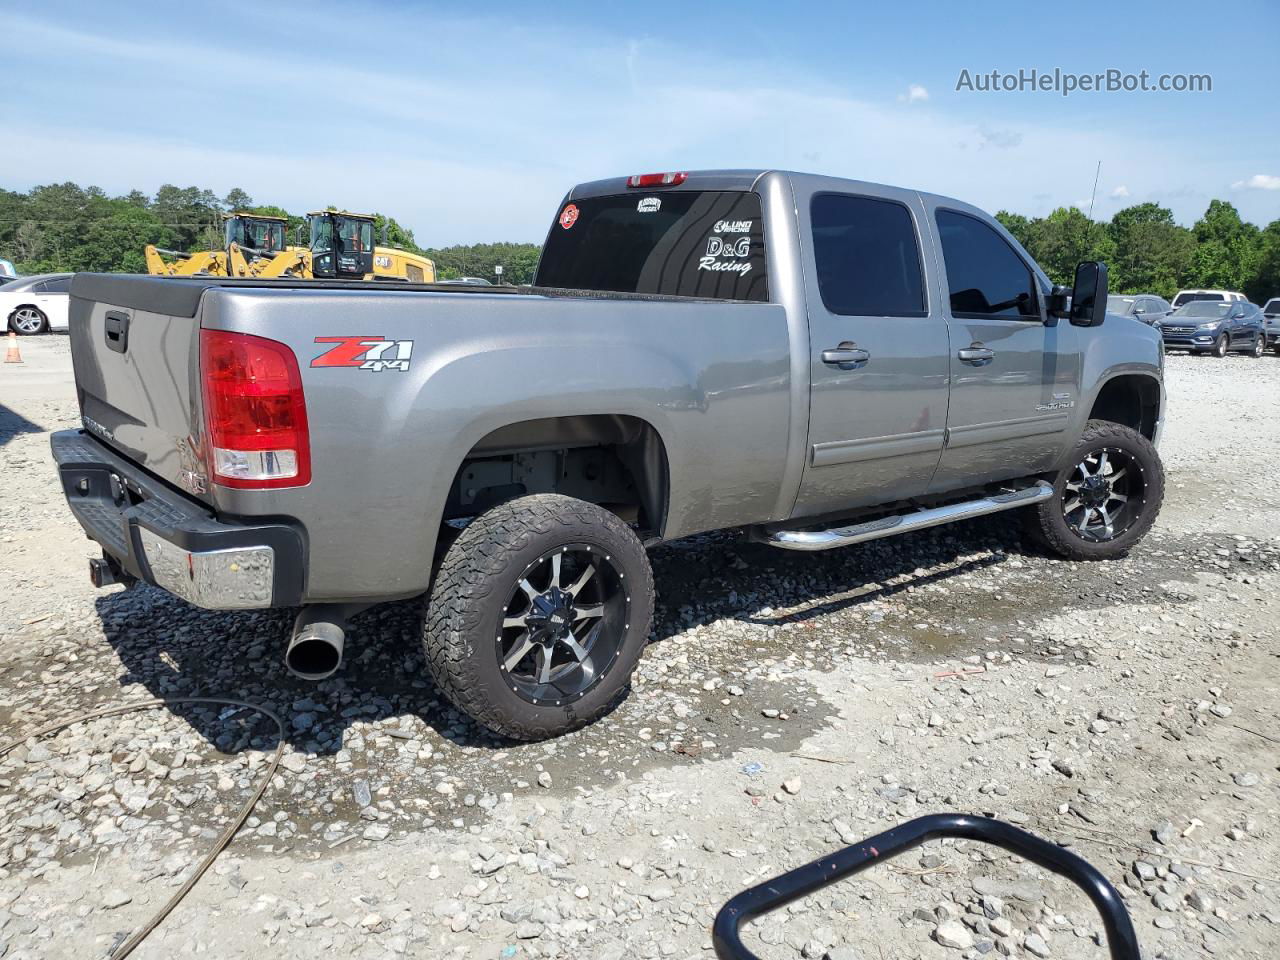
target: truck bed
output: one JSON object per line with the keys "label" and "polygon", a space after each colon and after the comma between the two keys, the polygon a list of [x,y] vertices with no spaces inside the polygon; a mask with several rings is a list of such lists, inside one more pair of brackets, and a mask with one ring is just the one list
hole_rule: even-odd
{"label": "truck bed", "polygon": [[[593,417],[647,424],[662,440],[663,487],[671,493],[654,524],[663,539],[778,517],[792,411],[791,345],[787,314],[779,304],[552,289],[366,282],[78,275],[71,288],[71,346],[84,427],[95,440],[222,518],[253,524],[282,517],[297,524],[312,545],[305,601],[410,596],[426,588],[444,506],[469,455],[493,449],[495,431],[566,417]],[[311,482],[277,489],[238,489],[208,480],[200,356],[202,329],[256,335],[288,346],[300,367],[310,433]],[[409,363],[385,371],[316,362],[339,340],[370,338],[401,343]],[[375,559],[353,565],[343,545],[366,543],[372,535],[380,544]],[[112,325],[127,324],[127,347],[112,339]]]}
{"label": "truck bed", "polygon": [[70,292],[73,297],[174,316],[194,316],[204,292],[212,288],[320,290],[347,290],[385,294],[431,293],[477,295],[528,296],[559,298],[670,302],[739,302],[735,301],[661,295],[547,287],[348,280],[268,279],[210,277],[162,277],[139,274],[102,274],[82,273],[75,276]]}

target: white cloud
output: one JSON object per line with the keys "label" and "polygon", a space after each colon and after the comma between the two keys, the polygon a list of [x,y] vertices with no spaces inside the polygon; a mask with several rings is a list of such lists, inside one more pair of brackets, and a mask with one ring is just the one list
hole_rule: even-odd
{"label": "white cloud", "polygon": [[[1092,185],[1096,157],[1114,182],[1142,180],[1144,195],[1169,202],[1186,183],[1230,183],[1239,161],[1216,153],[1176,151],[1154,168],[1128,128],[1089,124],[1072,134],[1072,150],[1062,150],[1062,128],[1032,110],[991,127],[982,112],[903,110],[898,104],[927,101],[926,88],[914,83],[896,101],[866,100],[826,81],[817,66],[694,54],[686,47],[583,30],[571,45],[555,30],[483,19],[433,19],[424,35],[409,8],[359,18],[319,1],[302,34],[288,13],[259,12],[249,41],[238,25],[210,26],[196,10],[107,30],[87,21],[71,27],[18,18],[11,28],[11,68],[17,77],[53,48],[58,59],[42,67],[40,101],[21,97],[6,106],[0,184],[12,190],[67,179],[121,193],[135,187],[151,193],[164,182],[205,185],[221,195],[239,185],[258,201],[300,211],[328,204],[393,214],[426,246],[499,239],[541,241],[564,191],[578,181],[658,170],[753,167],[807,170],[957,196],[986,209],[1043,215]],[[191,63],[219,63],[227,76],[253,78],[238,96],[209,96],[208,80]],[[119,106],[154,98],[156,76],[165,76],[169,101],[200,103],[199,111],[128,111]],[[1179,199],[1174,212],[1187,223],[1201,215],[1208,195]],[[315,53],[335,45],[379,51],[377,57],[325,58]],[[324,107],[324,123],[299,105],[299,78]],[[1239,198],[1243,215],[1270,202],[1276,196],[1250,192]]]}
{"label": "white cloud", "polygon": [[1014,130],[983,127],[978,131],[982,145],[1005,149],[1014,148],[1022,143],[1022,134]]}
{"label": "white cloud", "polygon": [[1127,198],[1131,196],[1129,189],[1124,185],[1119,185],[1109,193],[1110,198]]}
{"label": "white cloud", "polygon": [[1232,189],[1253,189],[1273,191],[1280,190],[1280,176],[1261,174],[1256,174],[1247,180],[1237,181],[1232,184]]}

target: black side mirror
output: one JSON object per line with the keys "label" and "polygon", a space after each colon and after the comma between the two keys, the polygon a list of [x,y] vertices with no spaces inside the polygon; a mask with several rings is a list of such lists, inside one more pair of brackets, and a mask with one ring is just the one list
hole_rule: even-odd
{"label": "black side mirror", "polygon": [[1108,290],[1108,270],[1106,264],[1100,261],[1085,261],[1078,265],[1075,276],[1070,313],[1070,322],[1074,325],[1088,327],[1101,325],[1104,321]]}
{"label": "black side mirror", "polygon": [[1046,299],[1046,313],[1051,318],[1068,318],[1072,292],[1072,289],[1055,283]]}

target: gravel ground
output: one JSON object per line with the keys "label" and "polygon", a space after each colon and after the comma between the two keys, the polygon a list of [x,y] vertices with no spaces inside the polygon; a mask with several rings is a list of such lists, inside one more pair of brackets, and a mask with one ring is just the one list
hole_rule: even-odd
{"label": "gravel ground", "polygon": [[[1152,535],[1126,560],[1100,565],[1069,564],[1023,550],[1014,521],[1003,516],[820,555],[788,554],[719,534],[670,545],[653,553],[659,600],[654,635],[627,703],[600,724],[548,744],[498,742],[442,703],[426,678],[417,644],[421,611],[411,602],[372,610],[355,620],[342,675],[314,686],[289,677],[280,664],[288,613],[202,613],[151,588],[94,592],[83,569],[93,551],[64,507],[48,455],[47,431],[77,424],[66,337],[22,340],[25,366],[0,368],[0,719],[13,737],[64,716],[133,699],[202,695],[239,698],[275,708],[289,726],[284,764],[252,818],[205,878],[134,956],[301,957],[710,957],[710,918],[739,889],[924,812],[985,812],[1026,826],[1088,857],[1122,889],[1148,957],[1275,957],[1280,941],[1278,588],[1280,584],[1279,359],[1169,357],[1170,424],[1162,448],[1171,477],[1164,511]],[[0,760],[0,957],[104,957],[171,895],[258,782],[275,747],[274,727],[249,711],[173,707],[79,725]],[[1099,957],[1101,925],[1082,893],[994,847],[940,842],[795,904],[749,928],[748,944],[767,958]]]}

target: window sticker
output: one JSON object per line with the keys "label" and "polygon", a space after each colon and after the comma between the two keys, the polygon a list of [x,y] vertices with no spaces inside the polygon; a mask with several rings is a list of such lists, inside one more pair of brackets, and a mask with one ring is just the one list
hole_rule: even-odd
{"label": "window sticker", "polygon": [[751,252],[751,240],[749,236],[723,238],[719,236],[713,236],[708,239],[706,253],[700,257],[698,269],[716,272],[731,272],[744,276],[752,270],[752,264],[747,261]]}
{"label": "window sticker", "polygon": [[563,229],[567,230],[573,227],[577,220],[579,215],[578,207],[570,202],[563,210],[559,218],[559,223]]}
{"label": "window sticker", "polygon": [[661,200],[657,197],[647,197],[640,200],[637,205],[637,211],[640,213],[654,213],[658,212],[661,206]]}

